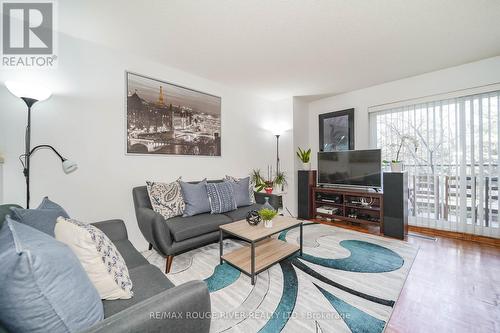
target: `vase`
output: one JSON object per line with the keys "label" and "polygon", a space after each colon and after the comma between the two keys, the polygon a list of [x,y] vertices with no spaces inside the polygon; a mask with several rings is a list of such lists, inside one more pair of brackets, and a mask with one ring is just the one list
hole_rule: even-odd
{"label": "vase", "polygon": [[310,170],[311,168],[311,164],[310,162],[304,163],[304,162],[302,163],[303,167],[302,169],[305,170]]}
{"label": "vase", "polygon": [[273,226],[273,220],[264,220],[264,227],[267,228],[272,228]]}
{"label": "vase", "polygon": [[391,171],[394,172],[402,172],[403,170],[403,162],[401,161],[397,161],[399,162],[391,162]]}
{"label": "vase", "polygon": [[262,206],[262,209],[266,209],[275,210],[275,209],[269,202],[269,197],[266,197],[264,198],[265,202]]}
{"label": "vase", "polygon": [[271,187],[268,187],[264,188],[264,189],[267,194],[272,194],[273,190],[273,188]]}

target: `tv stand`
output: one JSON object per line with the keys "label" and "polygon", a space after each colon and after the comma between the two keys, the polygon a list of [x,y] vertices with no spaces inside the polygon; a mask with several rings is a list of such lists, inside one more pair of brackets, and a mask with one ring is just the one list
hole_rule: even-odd
{"label": "tv stand", "polygon": [[318,217],[345,221],[354,223],[367,224],[374,224],[379,225],[382,233],[383,227],[383,193],[379,191],[372,191],[365,189],[360,189],[341,187],[328,187],[321,186],[312,188],[312,196],[311,200],[312,204],[313,218]]}

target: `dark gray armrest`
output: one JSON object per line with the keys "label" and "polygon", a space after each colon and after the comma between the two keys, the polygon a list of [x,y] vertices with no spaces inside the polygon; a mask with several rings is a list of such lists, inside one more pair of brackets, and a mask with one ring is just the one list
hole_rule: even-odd
{"label": "dark gray armrest", "polygon": [[164,255],[170,255],[169,250],[172,244],[172,238],[168,227],[163,216],[148,208],[138,208],[136,212],[140,230],[143,234],[148,242],[154,245],[154,247]]}
{"label": "dark gray armrest", "polygon": [[180,332],[187,333],[191,332],[202,333],[208,333],[210,329],[210,313],[211,309],[210,296],[206,284],[201,281],[192,281],[167,290],[146,300],[105,319],[84,332],[91,333],[104,332],[108,333],[123,332]]}
{"label": "dark gray armrest", "polygon": [[92,225],[96,227],[105,233],[111,241],[117,241],[119,240],[128,239],[127,230],[125,225],[123,221],[118,219],[110,220],[92,223]]}

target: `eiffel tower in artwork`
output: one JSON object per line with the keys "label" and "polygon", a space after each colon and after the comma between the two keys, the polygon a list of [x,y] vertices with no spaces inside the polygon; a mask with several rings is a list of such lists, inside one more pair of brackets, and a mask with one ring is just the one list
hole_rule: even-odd
{"label": "eiffel tower in artwork", "polygon": [[165,105],[165,102],[163,94],[163,89],[161,85],[160,88],[160,89],[158,101],[158,105],[163,106]]}

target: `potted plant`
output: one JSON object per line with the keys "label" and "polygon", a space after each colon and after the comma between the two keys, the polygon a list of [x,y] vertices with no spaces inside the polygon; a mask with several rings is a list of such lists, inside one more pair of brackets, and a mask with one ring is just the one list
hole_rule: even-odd
{"label": "potted plant", "polygon": [[[396,159],[391,160],[391,171],[394,172],[402,172],[403,170],[403,161],[399,159],[400,153],[403,146],[406,141],[412,141],[415,147],[415,152],[417,151],[418,147],[417,141],[411,136],[407,135],[405,135],[401,137],[401,139],[400,144],[399,144],[396,156]],[[384,160],[383,163],[388,163],[388,161]]]}
{"label": "potted plant", "polygon": [[311,151],[310,147],[308,150],[303,150],[299,147],[298,146],[298,151],[296,152],[297,156],[302,163],[303,165],[303,169],[306,170],[310,170],[310,159]]}
{"label": "potted plant", "polygon": [[265,186],[264,189],[267,194],[272,194],[273,190],[274,184],[272,180],[267,180],[264,182]]}
{"label": "potted plant", "polygon": [[272,221],[277,214],[276,210],[270,209],[265,208],[258,211],[261,218],[264,222],[264,227],[267,228],[272,228],[273,224]]}
{"label": "potted plant", "polygon": [[284,189],[284,188],[287,184],[286,175],[284,171],[280,171],[276,173],[276,174],[273,181],[274,185],[279,186],[281,186],[281,190],[283,193]]}
{"label": "potted plant", "polygon": [[257,192],[261,192],[263,189],[267,194],[272,194],[274,186],[281,186],[281,190],[284,190],[284,187],[287,185],[286,174],[284,171],[280,171],[275,174],[274,177],[271,173],[270,169],[269,169],[267,178],[264,178],[261,174],[260,169],[254,169],[251,174],[251,180],[254,185],[254,187]]}
{"label": "potted plant", "polygon": [[261,192],[266,186],[264,179],[261,175],[260,173],[260,169],[253,169],[251,175],[251,181],[254,185],[255,191],[257,192]]}

